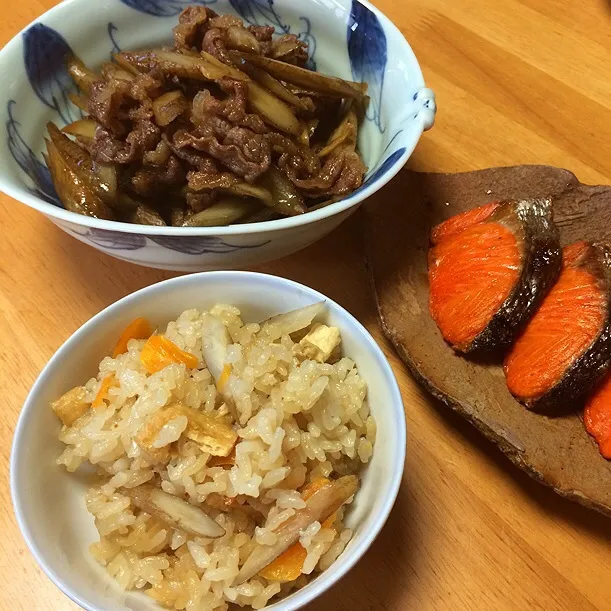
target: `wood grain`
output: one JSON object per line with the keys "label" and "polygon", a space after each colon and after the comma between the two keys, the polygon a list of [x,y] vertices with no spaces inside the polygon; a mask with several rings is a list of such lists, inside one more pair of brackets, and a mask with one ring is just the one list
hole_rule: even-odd
{"label": "wood grain", "polygon": [[[298,280],[328,294],[357,315],[383,347],[397,375],[405,401],[409,440],[404,482],[388,524],[368,554],[340,585],[311,606],[314,611],[433,609],[510,609],[579,610],[610,609],[611,534],[608,519],[564,500],[530,480],[458,416],[431,400],[412,379],[379,330],[362,260],[362,234],[357,217],[317,244],[294,256],[259,269]],[[606,0],[507,0],[498,3],[485,0],[377,0],[377,5],[400,27],[418,55],[428,85],[436,91],[439,109],[436,127],[425,135],[408,165],[415,170],[454,172],[501,165],[538,163],[570,168],[582,182],[608,185],[611,181],[611,19]],[[0,609],[69,611],[77,608],[44,576],[25,547],[12,513],[8,484],[8,461],[12,434],[23,399],[42,366],[67,337],[91,316],[120,297],[171,275],[126,264],[102,255],[66,235],[39,215],[5,196],[0,196],[0,338],[0,426],[2,478],[0,487],[0,565],[4,582],[0,592]],[[0,44],[5,43],[20,29],[54,4],[54,0],[24,0],[0,4]]]}

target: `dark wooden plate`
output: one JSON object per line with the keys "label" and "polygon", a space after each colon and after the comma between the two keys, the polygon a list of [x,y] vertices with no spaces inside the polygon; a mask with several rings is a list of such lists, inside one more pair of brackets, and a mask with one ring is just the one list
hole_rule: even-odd
{"label": "dark wooden plate", "polygon": [[571,172],[547,166],[518,166],[455,174],[434,174],[403,171],[377,196],[378,201],[367,207],[365,215],[369,266],[383,330],[417,379],[436,397],[461,414],[496,444],[517,465],[538,480],[552,487],[557,493],[611,516],[611,463],[600,455],[596,445],[584,429],[578,405],[573,415],[551,418],[529,412],[511,396],[506,387],[501,364],[482,364],[457,356],[444,341],[429,314],[428,303],[427,259],[430,227],[449,217],[495,199],[553,196],[554,212],[563,245],[579,239],[611,240],[611,187],[581,185]]}

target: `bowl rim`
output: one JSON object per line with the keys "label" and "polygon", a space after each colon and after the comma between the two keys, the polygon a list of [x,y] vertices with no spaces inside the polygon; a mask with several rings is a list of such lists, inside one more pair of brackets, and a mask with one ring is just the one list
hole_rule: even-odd
{"label": "bowl rim", "polygon": [[[10,197],[39,211],[51,218],[94,229],[150,236],[236,236],[278,231],[308,225],[339,214],[359,204],[386,185],[401,170],[413,152],[424,131],[430,127],[422,113],[418,113],[414,121],[417,126],[412,139],[405,148],[403,154],[397,158],[381,177],[361,187],[355,195],[350,194],[345,198],[319,209],[300,215],[267,221],[215,227],[190,227],[152,226],[100,219],[79,214],[47,202],[33,194],[23,187],[17,187],[6,182],[0,170],[0,190]],[[416,56],[408,41],[396,25],[381,11],[368,0],[355,0],[375,14],[383,25],[385,32],[389,31],[399,40],[405,55],[410,57],[414,69],[413,84],[418,90],[426,87],[421,68]],[[8,54],[21,43],[22,34],[35,24],[56,13],[60,13],[71,5],[85,0],[64,0],[29,23],[10,40],[0,51],[0,62],[3,55]]]}
{"label": "bowl rim", "polygon": [[10,491],[14,514],[22,535],[37,564],[57,587],[76,604],[89,611],[106,611],[90,603],[76,591],[65,585],[51,564],[46,563],[21,508],[23,503],[17,474],[23,436],[37,405],[37,397],[49,371],[79,344],[81,338],[89,333],[101,320],[132,301],[136,301],[148,292],[152,294],[160,290],[179,290],[182,284],[205,282],[211,278],[239,283],[245,276],[262,283],[270,283],[285,290],[303,293],[332,307],[343,318],[347,319],[363,337],[362,346],[374,356],[388,386],[392,400],[384,409],[391,409],[398,448],[392,468],[385,471],[390,474],[387,486],[386,498],[371,527],[359,537],[353,537],[356,542],[342,566],[332,572],[333,565],[310,582],[307,586],[264,608],[277,611],[290,611],[301,608],[329,590],[360,561],[383,528],[394,505],[401,485],[406,455],[407,427],[402,396],[396,377],[388,359],[369,331],[347,310],[335,301],[317,290],[292,280],[269,274],[245,271],[209,271],[175,277],[144,287],[112,303],[89,319],[68,337],[47,362],[32,385],[20,412],[13,436],[9,465]]}

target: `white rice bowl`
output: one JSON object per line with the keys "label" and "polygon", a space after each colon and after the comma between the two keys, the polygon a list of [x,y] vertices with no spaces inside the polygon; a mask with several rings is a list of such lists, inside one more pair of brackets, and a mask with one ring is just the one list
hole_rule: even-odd
{"label": "white rice bowl", "polygon": [[[87,509],[94,517],[100,540],[91,544],[90,551],[123,589],[140,589],[166,607],[190,611],[225,610],[231,603],[261,609],[271,600],[306,584],[316,574],[329,568],[342,552],[353,534],[343,523],[343,515],[350,505],[342,506],[330,528],[315,522],[301,532],[300,542],[307,552],[300,578],[285,584],[256,575],[238,586],[232,585],[242,564],[256,545],[273,545],[277,538],[274,530],[306,504],[298,491],[312,479],[356,473],[371,458],[377,430],[366,399],[367,389],[352,360],[344,356],[325,363],[297,356],[299,334],[274,336],[261,332],[259,324],[242,321],[238,308],[218,304],[208,311],[187,310],[160,331],[181,349],[197,357],[198,367],[190,370],[183,364],[171,364],[156,373],[148,374],[139,358],[146,340],[129,340],[127,353],[102,359],[97,376],[84,384],[87,402],[95,399],[103,379],[113,374],[115,382],[102,406],[89,410],[71,425],[62,427],[59,437],[66,447],[57,462],[71,472],[88,462],[96,467],[98,479],[86,494]],[[138,433],[154,414],[177,402],[208,414],[229,413],[238,434],[233,465],[219,465],[195,442],[184,437],[186,418],[174,418],[161,431],[155,447],[172,446],[168,461],[157,462],[135,442]],[[134,506],[125,491],[149,482],[198,506],[226,530],[218,539],[195,537],[170,526]],[[224,358],[231,372],[220,393],[202,352],[203,327],[210,317],[226,326],[231,339]],[[233,502],[229,510],[218,503],[219,499]]]}

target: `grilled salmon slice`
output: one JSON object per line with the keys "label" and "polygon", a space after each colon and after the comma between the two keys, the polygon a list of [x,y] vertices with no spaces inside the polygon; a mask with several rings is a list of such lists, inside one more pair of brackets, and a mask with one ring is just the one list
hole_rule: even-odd
{"label": "grilled salmon slice", "polygon": [[431,236],[433,246],[429,252],[430,313],[445,339],[456,350],[464,353],[505,348],[510,345],[556,279],[562,262],[557,229],[553,223],[550,200],[529,199],[517,201],[494,202],[447,220],[433,229]]}
{"label": "grilled salmon slice", "polygon": [[607,459],[611,460],[611,374],[607,376],[587,402],[584,412],[584,424],[587,431],[594,439],[597,442],[601,455]]}
{"label": "grilled salmon slice", "polygon": [[611,352],[609,308],[611,291],[611,253],[605,246],[579,242],[566,247],[562,254],[562,269],[557,281],[510,351],[504,363],[507,386],[514,396],[532,410],[552,414],[576,409],[578,400],[603,376],[609,367]]}

